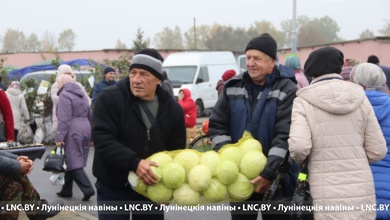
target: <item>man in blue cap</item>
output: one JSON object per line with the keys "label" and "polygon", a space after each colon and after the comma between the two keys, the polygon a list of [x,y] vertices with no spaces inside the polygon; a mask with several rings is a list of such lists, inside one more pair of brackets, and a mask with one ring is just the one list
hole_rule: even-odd
{"label": "man in blue cap", "polygon": [[102,80],[96,84],[93,91],[92,100],[92,104],[94,104],[99,93],[104,89],[108,87],[116,84],[115,77],[115,70],[111,67],[106,67],[104,71],[104,76]]}

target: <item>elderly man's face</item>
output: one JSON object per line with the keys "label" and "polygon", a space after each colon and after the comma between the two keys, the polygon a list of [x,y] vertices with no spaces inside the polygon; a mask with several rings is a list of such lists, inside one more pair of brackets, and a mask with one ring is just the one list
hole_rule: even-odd
{"label": "elderly man's face", "polygon": [[254,83],[261,85],[265,83],[266,76],[267,74],[271,74],[275,65],[275,60],[270,57],[262,52],[257,50],[252,49],[247,51],[246,52],[246,64],[247,70],[250,76]]}
{"label": "elderly man's face", "polygon": [[134,69],[131,69],[129,78],[130,82],[130,88],[133,94],[137,97],[143,100],[150,100],[154,98],[157,86],[161,82],[158,78],[148,71],[143,69],[136,68],[132,68]]}

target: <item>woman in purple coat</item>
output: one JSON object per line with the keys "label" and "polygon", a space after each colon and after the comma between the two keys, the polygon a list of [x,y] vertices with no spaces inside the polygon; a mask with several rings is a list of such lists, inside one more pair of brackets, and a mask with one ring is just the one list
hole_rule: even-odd
{"label": "woman in purple coat", "polygon": [[63,145],[64,147],[66,162],[65,183],[63,186],[61,191],[57,193],[58,196],[63,197],[72,197],[72,190],[73,182],[74,180],[84,194],[82,201],[86,201],[95,194],[94,188],[92,186],[90,181],[83,168],[86,167],[91,137],[91,119],[92,113],[88,99],[81,87],[74,82],[73,78],[69,75],[64,74],[59,77],[59,88],[58,95],[59,97],[57,111],[58,124],[56,138],[56,145],[59,146]]}

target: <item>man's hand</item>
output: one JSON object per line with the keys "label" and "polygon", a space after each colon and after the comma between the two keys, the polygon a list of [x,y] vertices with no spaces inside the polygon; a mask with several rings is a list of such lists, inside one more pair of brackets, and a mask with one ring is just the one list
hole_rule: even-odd
{"label": "man's hand", "polygon": [[25,174],[29,174],[31,171],[33,166],[32,165],[30,161],[32,160],[27,160],[21,159],[23,160],[19,160],[20,166],[21,164],[20,168],[19,173],[25,175]]}
{"label": "man's hand", "polygon": [[28,170],[27,174],[31,173],[31,172],[33,169],[33,162],[32,160],[27,157],[29,156],[18,156],[17,159],[19,162],[22,161],[23,161],[29,164],[30,165],[29,172]]}
{"label": "man's hand", "polygon": [[256,186],[256,187],[255,191],[259,193],[265,193],[268,189],[272,183],[272,181],[267,179],[260,176],[257,177],[250,182]]}
{"label": "man's hand", "polygon": [[154,173],[150,168],[150,166],[153,166],[158,167],[158,165],[156,162],[152,161],[145,160],[141,160],[139,164],[138,165],[136,172],[137,175],[143,182],[147,186],[156,184],[158,180],[157,176]]}

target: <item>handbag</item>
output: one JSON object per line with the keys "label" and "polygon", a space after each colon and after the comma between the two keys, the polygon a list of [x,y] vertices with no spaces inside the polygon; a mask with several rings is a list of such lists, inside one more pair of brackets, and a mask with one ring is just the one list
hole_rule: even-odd
{"label": "handbag", "polygon": [[5,129],[5,125],[4,121],[1,121],[0,124],[0,142],[5,142],[6,140]]}
{"label": "handbag", "polygon": [[309,155],[305,160],[301,170],[298,176],[297,182],[297,186],[294,192],[294,194],[291,202],[291,206],[297,208],[292,210],[291,213],[291,219],[298,220],[312,220],[314,219],[313,210],[311,209],[313,205],[313,200],[311,195],[310,190],[309,182],[307,181],[308,173],[308,161]]}
{"label": "handbag", "polygon": [[53,172],[65,172],[64,163],[65,165],[65,156],[63,153],[63,147],[60,147],[60,154],[56,154],[55,152],[57,152],[57,146],[51,153],[47,154],[45,159],[44,162],[43,169],[44,171]]}

